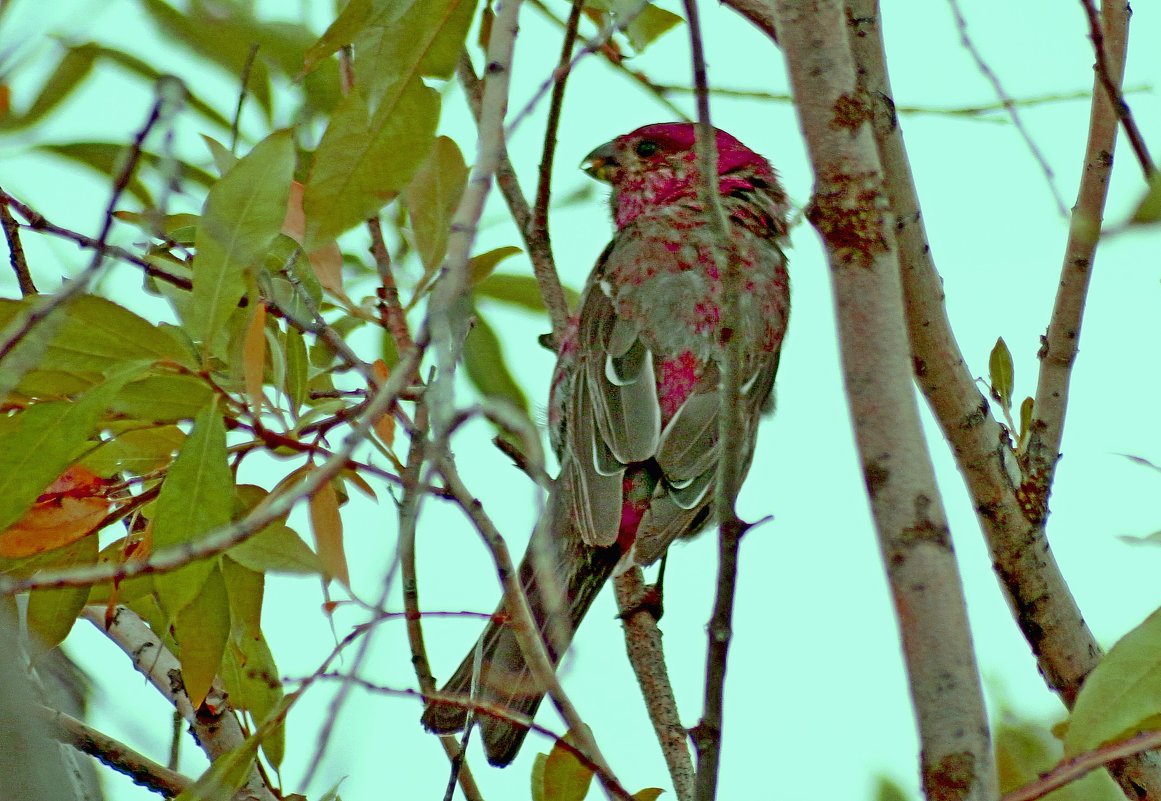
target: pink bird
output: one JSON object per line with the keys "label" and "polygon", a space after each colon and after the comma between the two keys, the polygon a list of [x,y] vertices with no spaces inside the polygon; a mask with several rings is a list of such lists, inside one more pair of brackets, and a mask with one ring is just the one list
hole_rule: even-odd
{"label": "pink bird", "polygon": [[[549,403],[550,437],[562,467],[519,573],[549,654],[557,665],[598,592],[620,566],[655,563],[676,539],[695,535],[710,522],[718,461],[719,343],[724,336],[743,342],[743,451],[724,455],[750,466],[760,412],[768,408],[789,312],[789,285],[782,245],[787,229],[788,200],[770,163],[724,131],[717,130],[718,188],[732,241],[718,243],[699,197],[694,124],[663,123],[645,126],[597,148],[582,163],[586,173],[612,186],[611,204],[616,231],[588,279],[579,307],[559,348]],[[476,700],[531,719],[545,694],[531,676],[502,603],[481,636],[482,665]],[[475,652],[473,648],[442,691],[463,698],[464,704],[430,702],[421,720],[427,729],[444,734],[465,726]],[[480,712],[478,717],[488,761],[501,767],[513,761],[529,729],[520,722]],[[714,251],[739,259],[743,278],[739,330],[724,332],[719,324],[721,287]]]}

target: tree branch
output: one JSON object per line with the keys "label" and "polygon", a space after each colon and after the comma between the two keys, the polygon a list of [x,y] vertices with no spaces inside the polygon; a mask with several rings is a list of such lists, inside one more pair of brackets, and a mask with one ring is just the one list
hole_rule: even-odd
{"label": "tree branch", "polygon": [[[499,146],[501,150],[496,171],[496,181],[524,242],[540,292],[552,324],[554,348],[561,339],[569,319],[567,302],[548,242],[532,235],[532,211],[522,192],[514,169],[509,159],[505,144],[502,140]],[[478,121],[480,116],[483,88],[473,69],[470,59],[465,50],[457,66],[457,75],[463,87],[473,114]]]}
{"label": "tree branch", "polygon": [[634,671],[669,772],[678,801],[693,801],[695,776],[688,746],[688,733],[681,722],[666,666],[660,631],[655,618],[642,604],[643,597],[649,589],[645,587],[640,567],[635,567],[613,578],[613,584],[624,630],[627,655]]}
{"label": "tree branch", "polygon": [[115,739],[62,712],[37,705],[34,710],[44,721],[51,736],[60,741],[94,757],[107,766],[127,776],[136,784],[167,797],[177,796],[192,783],[190,779],[157,763]]}
{"label": "tree branch", "polygon": [[29,269],[20,238],[19,224],[13,217],[9,208],[9,196],[0,188],[0,218],[9,250],[9,260],[17,279],[22,296],[27,297],[38,293]]}
{"label": "tree branch", "polygon": [[503,588],[505,605],[512,618],[510,628],[516,638],[537,687],[543,687],[573,734],[579,749],[594,766],[597,777],[610,797],[631,801],[628,793],[612,771],[593,737],[590,729],[583,720],[561,685],[545,646],[505,541],[483,508],[481,502],[474,497],[463,482],[453,462],[446,454],[438,460],[437,468],[443,477],[449,490],[483,539],[493,558]]}
{"label": "tree branch", "polygon": [[[905,145],[894,114],[877,0],[851,0],[852,41],[863,79],[863,96],[874,101],[874,131],[886,178],[886,187],[896,219],[896,234],[915,377],[951,447],[972,499],[999,578],[1013,614],[1031,648],[1048,686],[1071,708],[1084,678],[1098,664],[1102,651],[1086,625],[1049,546],[1041,523],[1033,523],[1019,495],[1023,479],[1006,433],[992,417],[987,400],[981,395],[954,337],[943,302],[943,290],[925,231]],[[1161,771],[1149,756],[1141,756],[1113,766],[1113,777],[1136,799],[1136,788],[1145,788],[1151,797],[1161,798]],[[1107,146],[1097,149],[1111,153],[1111,138]]]}
{"label": "tree branch", "polygon": [[[180,663],[141,618],[126,607],[118,605],[107,627],[104,607],[88,606],[80,614],[110,638],[131,660],[134,666],[174,707],[189,725],[196,741],[212,762],[243,744],[246,736],[226,699],[225,694],[216,684],[211,690],[212,703],[208,702],[198,709],[194,709],[182,683]],[[243,788],[256,799],[275,801],[275,796],[266,785],[256,765],[251,770]]]}
{"label": "tree branch", "polygon": [[995,799],[998,795],[987,721],[958,569],[911,385],[898,259],[880,162],[869,125],[870,109],[856,84],[856,70],[847,31],[844,3],[777,0],[775,9],[796,107],[817,180],[808,218],[820,234],[830,262],[839,326],[840,350],[856,440],[886,572],[894,600],[921,744],[922,782],[926,798]]}
{"label": "tree branch", "polygon": [[690,37],[697,114],[696,149],[699,176],[698,197],[718,246],[711,254],[721,278],[720,363],[718,447],[722,457],[718,461],[714,493],[714,508],[719,530],[719,561],[714,604],[708,626],[703,715],[692,732],[697,760],[695,797],[703,801],[716,797],[722,740],[725,678],[730,642],[740,540],[749,526],[738,518],[735,507],[743,473],[743,460],[729,457],[744,452],[746,426],[742,419],[740,393],[743,355],[741,337],[725,337],[726,332],[740,331],[741,260],[737,257],[721,204],[718,182],[718,159],[715,130],[711,122],[706,67],[696,0],[683,0]]}
{"label": "tree branch", "polygon": [[[1127,0],[1121,0],[1120,8],[1112,8],[1110,0],[1103,2],[1104,24],[1092,0],[1080,0],[1089,24],[1096,62],[1094,66],[1098,84],[1104,88],[1112,109],[1123,126],[1146,179],[1150,178],[1157,172],[1147,146],[1121,90],[1124,70],[1124,58],[1127,42],[1127,25],[1130,12]],[[1113,52],[1109,54],[1105,42],[1107,34],[1115,38],[1119,34],[1123,36],[1123,40],[1111,42]],[[1123,19],[1125,25],[1118,27],[1117,22]],[[1104,32],[1107,26],[1110,32]],[[1094,86],[1094,95],[1098,90]]]}

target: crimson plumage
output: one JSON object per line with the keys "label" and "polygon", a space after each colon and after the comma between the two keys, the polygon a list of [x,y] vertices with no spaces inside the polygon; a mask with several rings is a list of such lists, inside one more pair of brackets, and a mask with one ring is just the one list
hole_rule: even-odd
{"label": "crimson plumage", "polygon": [[[723,131],[717,131],[718,187],[731,242],[717,242],[699,198],[694,125],[687,123],[660,123],[639,128],[594,150],[584,162],[586,172],[610,184],[615,233],[589,277],[578,309],[559,347],[549,402],[549,435],[562,467],[519,574],[550,655],[557,664],[595,596],[620,564],[653,564],[677,538],[696,535],[711,519],[714,478],[718,462],[718,365],[721,282],[715,255],[739,259],[743,285],[737,329],[729,334],[743,343],[743,452],[728,455],[750,466],[759,415],[770,398],[789,311],[788,277],[781,245],[786,232],[787,198],[768,162]],[[532,717],[545,692],[533,683],[502,604],[481,637],[483,661],[478,699]],[[493,765],[512,762],[528,728],[508,719],[479,715],[486,754]],[[466,707],[434,701],[423,714],[423,725],[436,732],[455,731],[465,725]],[[446,685],[443,692],[467,697],[471,684],[474,649]],[[553,566],[548,576],[533,563]]]}

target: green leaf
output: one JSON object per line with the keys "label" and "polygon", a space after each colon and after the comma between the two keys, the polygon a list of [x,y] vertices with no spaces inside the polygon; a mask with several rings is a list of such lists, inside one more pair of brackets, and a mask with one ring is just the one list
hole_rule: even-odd
{"label": "green leaf", "polygon": [[665,792],[660,788],[645,788],[633,794],[632,797],[635,801],[655,801]]}
{"label": "green leaf", "polygon": [[[116,49],[98,45],[89,44],[88,47],[94,47],[101,58],[107,59],[153,84],[167,74],[131,54]],[[229,129],[232,124],[229,120],[195,94],[188,83],[185,86],[185,104],[199,113],[212,122],[225,129]]]}
{"label": "green leaf", "polygon": [[1011,355],[1004,341],[1001,336],[997,341],[990,355],[989,363],[990,383],[994,394],[1004,409],[1010,409],[1014,387],[1014,369]]}
{"label": "green leaf", "polygon": [[[261,573],[272,572],[321,575],[322,567],[318,557],[300,537],[281,520],[269,525],[229,550],[228,555],[245,568]],[[247,513],[266,497],[267,491],[254,485],[242,485],[237,488],[239,515]]]}
{"label": "green leaf", "polygon": [[304,195],[306,222],[305,251],[312,252],[356,224],[374,215],[406,185],[431,148],[440,105],[438,94],[417,78],[399,86],[385,96],[373,116],[360,92],[351,92],[337,107],[319,144]]}
{"label": "green leaf", "polygon": [[901,787],[893,780],[883,776],[878,776],[876,783],[877,786],[874,795],[875,801],[911,801]]}
{"label": "green leaf", "polygon": [[1019,422],[1020,427],[1019,440],[1021,449],[1026,444],[1032,422],[1035,405],[1034,399],[1028,395],[1020,405]]}
{"label": "green leaf", "polygon": [[213,398],[213,390],[201,379],[188,375],[169,375],[163,374],[150,376],[126,385],[111,402],[112,409],[119,414],[145,422],[170,423],[193,419]]}
{"label": "green leaf", "polygon": [[[194,367],[189,351],[167,332],[114,302],[95,295],[85,295],[77,298],[54,313],[61,321],[38,364],[39,369],[67,372],[107,374],[127,363],[145,361],[170,361]],[[6,324],[24,310],[33,308],[38,301],[34,299],[16,300],[0,300],[0,325]]]}
{"label": "green leaf", "polygon": [[[90,588],[84,586],[56,589],[36,589],[29,592],[27,612],[27,624],[29,632],[34,635],[32,648],[34,661],[63,642],[88,599]],[[58,559],[54,564],[61,567],[94,563],[98,555],[98,536],[87,536],[57,551]]]}
{"label": "green leaf", "polygon": [[[545,313],[546,309],[537,282],[532,276],[522,275],[492,274],[480,281],[473,289],[474,293],[534,311]],[[571,308],[576,308],[579,302],[579,293],[572,289],[564,287],[566,298]]]}
{"label": "green leaf", "polygon": [[302,334],[298,330],[288,326],[284,336],[284,345],[286,356],[286,364],[285,383],[283,389],[291,404],[291,412],[296,416],[308,397],[309,363],[306,346]]}
{"label": "green leaf", "polygon": [[623,20],[636,13],[624,30],[634,51],[641,52],[660,36],[683,21],[682,17],[647,3],[643,8],[638,0],[587,0],[586,5],[609,12],[613,15],[618,25],[623,25]]}
{"label": "green leaf", "polygon": [[[129,148],[123,143],[79,141],[67,143],[52,143],[37,145],[37,149],[83,165],[106,177],[112,178],[118,175]],[[180,162],[177,181],[189,180],[201,186],[210,186],[213,182],[213,177],[202,169]],[[138,177],[132,177],[127,185],[127,191],[146,207],[154,206],[152,195]],[[143,151],[139,155],[140,164],[157,168],[162,162],[161,157],[148,151]]]}
{"label": "green leaf", "polygon": [[543,776],[545,767],[547,760],[547,754],[537,753],[534,757],[534,762],[531,771],[530,781],[531,785],[531,795],[532,801],[546,801],[543,783]]}
{"label": "green leaf", "polygon": [[21,517],[51,482],[57,478],[74,460],[92,434],[115,393],[139,368],[127,368],[72,402],[63,401],[36,404],[15,415],[0,418],[0,531],[4,530]]}
{"label": "green leaf", "polygon": [[98,48],[91,44],[67,48],[51,75],[49,75],[33,103],[23,115],[0,118],[0,129],[16,129],[30,126],[40,121],[70,95],[90,73],[98,54]]}
{"label": "green leaf", "polygon": [[1161,714],[1161,610],[1157,610],[1114,645],[1084,682],[1072,713],[1064,741],[1065,755],[1069,757],[1094,749],[1104,743],[1134,734],[1147,719]]}
{"label": "green leaf", "polygon": [[220,668],[230,632],[230,604],[225,581],[219,568],[210,561],[211,568],[196,596],[176,614],[173,624],[174,635],[179,647],[183,681],[192,704],[196,709],[203,702]]}
{"label": "green leaf", "polygon": [[[554,746],[547,757],[540,780],[545,801],[583,801],[593,780],[593,771],[578,760],[574,754],[566,749],[558,742]],[[563,738],[571,744],[575,744],[571,732]]]}
{"label": "green leaf", "polygon": [[[237,708],[246,710],[257,720],[267,720],[284,698],[280,675],[261,628],[261,616],[265,576],[260,572],[248,569],[227,556],[221,562],[230,601],[231,628],[230,641],[223,664],[222,676],[231,699]],[[282,724],[276,724],[264,739],[262,747],[271,763],[277,767],[284,757],[285,733]]]}
{"label": "green leaf", "polygon": [[[235,497],[233,476],[227,464],[226,441],[221,409],[214,401],[199,414],[189,435],[178,454],[162,486],[153,523],[153,547],[155,551],[194,541],[231,520]],[[174,572],[155,576],[155,584],[161,604],[171,619],[197,596],[214,567],[214,560],[200,560],[192,563]]]}
{"label": "green leaf", "polygon": [[278,234],[286,215],[288,194],[294,167],[294,147],[290,131],[282,130],[271,134],[235,165],[211,189],[204,205],[196,238],[197,255],[194,269],[192,334],[206,344],[206,352],[218,352],[226,323],[245,291],[245,275],[265,253]]}
{"label": "green leaf", "polygon": [[[242,17],[229,3],[208,4],[203,0],[193,0],[184,14],[162,0],[139,0],[143,10],[171,41],[206,58],[209,62],[217,64],[232,76],[239,77],[255,40],[253,18]],[[270,82],[264,53],[253,65],[248,84],[249,90],[269,119],[272,110]]]}
{"label": "green leaf", "polygon": [[464,44],[477,0],[378,0],[370,17],[353,40],[358,89],[373,107],[397,85],[409,83],[423,77],[450,78]]}
{"label": "green leaf", "polygon": [[320,38],[304,54],[303,72],[311,72],[320,61],[337,52],[340,48],[353,42],[355,38],[371,17],[372,11],[372,0],[350,0]]}
{"label": "green leaf", "polygon": [[245,739],[242,744],[214,760],[209,769],[192,785],[179,794],[174,801],[228,801],[246,781],[257,757],[257,750],[261,742],[261,731]]}
{"label": "green leaf", "polygon": [[434,146],[427,159],[413,177],[404,194],[404,201],[407,206],[416,248],[424,267],[424,279],[436,272],[445,256],[451,221],[466,184],[468,170],[457,145],[449,138],[441,136],[436,138]]}
{"label": "green leaf", "polygon": [[1161,222],[1161,175],[1154,175],[1150,180],[1148,190],[1139,203],[1130,220],[1130,224],[1148,224]]}
{"label": "green leaf", "polygon": [[175,425],[162,425],[125,430],[106,441],[83,459],[81,463],[98,475],[109,476],[122,472],[140,475],[162,468],[170,462],[174,452],[180,448],[185,439],[185,433]]}
{"label": "green leaf", "polygon": [[639,53],[643,51],[654,41],[662,35],[684,21],[682,17],[649,3],[644,7],[641,12],[629,25],[626,30],[631,46]]}
{"label": "green leaf", "polygon": [[513,246],[503,246],[471,257],[468,266],[468,277],[471,285],[476,285],[491,275],[500,263],[510,257],[523,252],[520,248]]}
{"label": "green leaf", "polygon": [[[1008,793],[1026,785],[1058,764],[1062,755],[1060,744],[1047,727],[1030,721],[1012,720],[1011,712],[1002,715],[1004,721],[994,728],[994,747],[997,771],[1001,793]],[[1125,798],[1105,771],[1094,771],[1083,778],[1045,796],[1046,801],[1114,801]]]}
{"label": "green leaf", "polygon": [[491,327],[477,311],[475,317],[475,324],[465,340],[463,352],[464,365],[468,376],[475,387],[486,397],[500,397],[510,401],[526,412],[528,408],[527,398],[509,371],[497,336]]}

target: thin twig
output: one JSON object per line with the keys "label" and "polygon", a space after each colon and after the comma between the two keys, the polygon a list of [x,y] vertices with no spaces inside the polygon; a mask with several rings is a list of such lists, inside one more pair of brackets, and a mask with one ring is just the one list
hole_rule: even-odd
{"label": "thin twig", "polygon": [[962,45],[968,52],[976,64],[978,69],[991,84],[996,95],[1003,103],[1014,125],[1043,173],[1059,213],[1063,217],[1068,217],[1068,212],[1064,200],[1055,183],[1054,171],[1026,128],[1014,102],[1004,89],[998,77],[985,60],[968,33],[967,22],[960,9],[958,0],[947,0],[954,16]]}
{"label": "thin twig", "polygon": [[[567,301],[556,268],[552,253],[546,241],[531,235],[532,212],[523,194],[513,167],[509,159],[505,144],[501,142],[501,151],[496,172],[496,180],[523,240],[533,268],[533,272],[552,324],[553,348],[562,340],[569,318]],[[457,65],[457,75],[463,87],[474,117],[479,121],[483,88],[472,67],[470,58],[465,50]]]}
{"label": "thin twig", "polygon": [[546,125],[536,196],[533,204],[530,237],[544,240],[545,247],[552,248],[548,227],[548,209],[551,196],[551,186],[552,170],[565,89],[569,73],[568,66],[577,36],[577,31],[584,0],[573,0],[572,6],[565,30],[561,53],[555,77]]}
{"label": "thin twig", "polygon": [[371,240],[370,251],[375,261],[376,269],[380,282],[376,292],[381,325],[393,339],[397,354],[402,354],[414,346],[400,298],[392,267],[391,257],[384,240],[380,220],[377,216],[367,220],[366,224]]}
{"label": "thin twig", "polygon": [[[901,115],[923,115],[965,117],[970,120],[986,122],[1001,122],[1010,121],[992,116],[994,112],[1007,111],[1006,103],[998,102],[950,107],[896,105],[894,110]],[[1091,99],[1093,91],[1086,89],[1072,92],[1043,94],[1013,99],[1012,104],[1020,108],[1029,108],[1058,103]],[[716,87],[711,87],[711,96],[788,103],[792,102],[791,94],[762,90]],[[661,84],[653,83],[653,87],[662,93],[691,94],[695,91],[693,87],[679,84]],[[1141,85],[1130,91],[1148,91],[1148,85]]]}
{"label": "thin twig", "polygon": [[[585,39],[583,47],[563,68],[564,75],[572,71],[582,59],[603,49],[617,32],[625,30],[642,12],[649,4],[648,0],[636,0],[636,5],[624,9],[616,17],[614,22],[610,22],[595,38]],[[513,116],[507,126],[506,133],[509,138],[528,116],[530,116],[536,107],[561,76],[562,68],[558,67],[538,88],[523,107]]]}
{"label": "thin twig", "polygon": [[[584,38],[585,45],[591,50],[604,56],[606,63],[653,95],[656,100],[674,115],[675,120],[690,121],[687,113],[665,96],[664,88],[655,83],[642,71],[629,68],[624,59],[616,57],[614,51],[607,45],[599,45],[595,40]],[[567,22],[556,14],[541,0],[527,0],[530,4],[563,30],[567,28]]]}
{"label": "thin twig", "polygon": [[[1119,65],[1110,60],[1106,52],[1105,41],[1101,20],[1093,0],[1080,0],[1087,17],[1096,60],[1095,68],[1099,82],[1106,92],[1113,109],[1125,130],[1127,136],[1147,181],[1156,173],[1156,168],[1149,153],[1148,148],[1120,88],[1123,80],[1124,60],[1122,55]],[[1102,2],[1102,9],[1108,4]]]}
{"label": "thin twig", "polygon": [[107,241],[112,229],[116,208],[134,173],[146,138],[158,122],[175,114],[185,94],[185,86],[175,78],[163,77],[156,83],[156,99],[143,125],[134,138],[123,166],[116,177],[90,264],[54,294],[16,318],[0,334],[0,362],[41,323],[66,304],[86,291],[105,261]]}
{"label": "thin twig", "polygon": [[23,297],[37,294],[37,289],[31,275],[20,238],[19,224],[13,217],[9,208],[9,196],[0,188],[0,218],[9,250],[9,261],[17,278],[19,287]]}
{"label": "thin twig", "polygon": [[[0,189],[0,203],[15,209],[26,221],[23,225],[29,230],[51,235],[71,241],[85,249],[101,249],[101,243],[96,239],[52,223],[39,212],[12,196],[4,193]],[[119,246],[104,244],[103,249],[106,256],[116,258],[140,268],[146,274],[188,291],[192,289],[192,280],[157,268],[154,264]]]}
{"label": "thin twig", "polygon": [[[736,586],[739,540],[749,526],[738,518],[735,506],[742,475],[742,460],[728,457],[743,452],[745,431],[740,402],[742,338],[734,337],[719,343],[720,372],[718,448],[723,457],[719,458],[714,497],[714,508],[719,530],[719,562],[714,605],[708,626],[703,713],[692,733],[697,758],[696,798],[708,801],[716,796],[723,726],[724,688]],[[720,331],[741,330],[739,303],[741,289],[740,259],[735,256],[719,194],[716,137],[710,116],[706,66],[696,0],[684,0],[690,39],[697,111],[696,152],[699,176],[698,197],[716,243],[712,256],[721,277]]]}
{"label": "thin twig", "polygon": [[135,784],[167,797],[175,797],[192,784],[190,779],[152,760],[117,740],[62,712],[37,705],[36,711],[46,723],[49,733],[56,739],[94,757],[107,766],[131,779]]}
{"label": "thin twig", "polygon": [[544,688],[575,738],[578,748],[596,768],[596,776],[611,797],[631,801],[629,795],[612,771],[587,726],[561,686],[531,611],[530,606],[504,539],[480,503],[467,488],[450,457],[444,453],[438,460],[437,467],[449,490],[484,541],[493,558],[504,592],[505,607],[512,617],[511,627],[536,686]]}
{"label": "thin twig", "polygon": [[249,82],[257,53],[259,49],[258,43],[252,43],[249,50],[240,74],[240,83],[239,94],[234,115],[231,123],[230,140],[230,152],[235,155],[239,137],[240,118],[243,110],[245,101],[248,95]]}
{"label": "thin twig", "polygon": [[1079,779],[1096,769],[1103,767],[1112,768],[1112,764],[1161,747],[1161,731],[1148,731],[1124,740],[1106,744],[1094,750],[1063,761],[1037,779],[1018,789],[1005,794],[1000,801],[1035,801],[1051,792]]}
{"label": "thin twig", "polygon": [[429,387],[427,399],[436,452],[444,451],[448,429],[455,414],[454,378],[469,328],[471,311],[468,263],[484,207],[505,150],[504,120],[506,115],[521,0],[507,0],[499,8],[491,26],[486,58],[485,75],[478,120],[477,158],[450,224],[446,256],[438,281],[429,301],[427,318],[438,371]]}
{"label": "thin twig", "polygon": [[752,23],[777,44],[778,39],[775,27],[775,18],[770,4],[765,0],[723,0],[723,4],[733,9]]}

